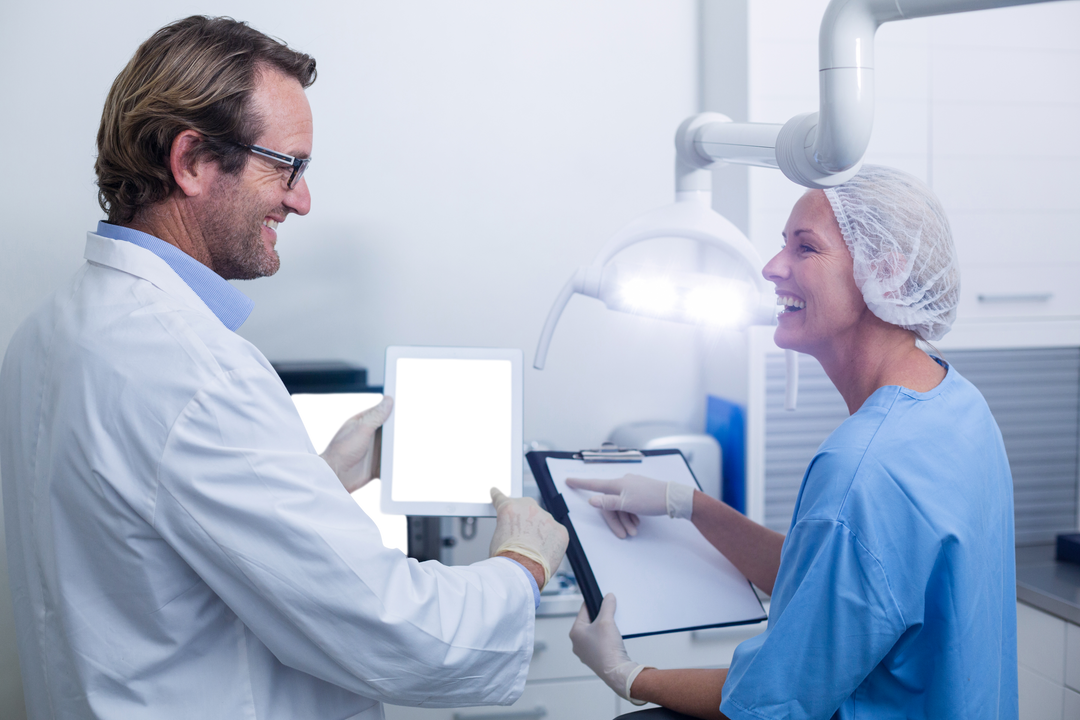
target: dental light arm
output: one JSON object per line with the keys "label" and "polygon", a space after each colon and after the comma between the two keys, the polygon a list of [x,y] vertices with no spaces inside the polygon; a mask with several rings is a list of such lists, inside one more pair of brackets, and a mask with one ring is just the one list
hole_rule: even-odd
{"label": "dental light arm", "polygon": [[569,279],[556,299],[548,314],[538,343],[534,361],[534,369],[543,370],[545,366],[549,347],[556,326],[564,309],[580,284],[579,276],[583,275],[584,268],[578,268],[577,272]]}
{"label": "dental light arm", "polygon": [[874,38],[877,28],[885,22],[994,8],[1047,2],[1052,0],[831,0],[823,18],[819,35],[819,112],[798,115],[783,124],[737,123],[721,120],[683,124],[676,140],[684,160],[690,166],[704,168],[718,161],[779,169],[793,182],[811,188],[831,187],[845,182],[858,172],[871,135],[874,109]]}

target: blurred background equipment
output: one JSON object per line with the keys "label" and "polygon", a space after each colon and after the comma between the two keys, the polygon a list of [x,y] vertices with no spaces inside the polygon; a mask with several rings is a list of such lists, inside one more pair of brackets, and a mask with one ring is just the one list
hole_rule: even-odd
{"label": "blurred background equipment", "polygon": [[[690,428],[673,422],[646,421],[625,424],[613,429],[607,440],[621,447],[644,450],[667,449],[679,449],[686,459],[703,492],[715,498],[720,498],[721,486],[721,448],[716,439],[706,434],[693,432]],[[632,465],[627,465],[627,472],[634,472]]]}
{"label": "blurred background equipment", "polygon": [[[337,431],[348,418],[377,404],[382,398],[382,387],[367,387],[367,370],[339,361],[271,363],[289,392],[316,451],[322,452]],[[408,520],[404,516],[384,514],[380,508],[381,481],[374,477],[370,482],[352,493],[352,497],[377,526],[385,546],[395,548],[412,555],[410,548],[420,553],[429,551],[424,537],[418,537],[414,544],[407,531]]]}

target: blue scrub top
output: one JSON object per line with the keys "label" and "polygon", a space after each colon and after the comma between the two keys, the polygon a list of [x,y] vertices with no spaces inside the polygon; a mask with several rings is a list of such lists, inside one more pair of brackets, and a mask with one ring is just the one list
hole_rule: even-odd
{"label": "blue scrub top", "polygon": [[1000,432],[980,392],[950,367],[943,382],[925,394],[894,386],[880,388],[822,444],[806,471],[783,549],[766,632],[738,646],[725,684],[721,711],[731,719],[796,718],[1018,718],[1016,611],[1012,479]]}

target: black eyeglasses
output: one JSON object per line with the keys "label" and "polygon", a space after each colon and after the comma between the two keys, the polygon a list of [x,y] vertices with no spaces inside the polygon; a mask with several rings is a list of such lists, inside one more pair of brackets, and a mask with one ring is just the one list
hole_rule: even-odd
{"label": "black eyeglasses", "polygon": [[239,146],[244,148],[257,155],[292,167],[292,172],[287,183],[287,188],[292,189],[295,183],[299,181],[304,174],[312,158],[298,158],[260,146],[254,145],[248,145],[241,143],[235,143]]}

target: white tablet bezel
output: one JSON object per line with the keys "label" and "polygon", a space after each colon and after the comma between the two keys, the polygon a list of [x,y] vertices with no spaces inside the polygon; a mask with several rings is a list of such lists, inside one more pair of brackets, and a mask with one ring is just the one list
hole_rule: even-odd
{"label": "white tablet bezel", "polygon": [[[397,379],[397,360],[410,358],[429,359],[484,359],[507,360],[511,362],[512,401],[511,461],[510,474],[511,484],[509,496],[516,497],[522,496],[523,442],[523,355],[521,349],[389,346],[386,351],[386,364],[384,380],[384,394],[395,396]],[[383,428],[380,476],[382,484],[381,508],[384,513],[426,516],[494,517],[496,513],[491,503],[451,502],[441,501],[433,502],[393,501],[393,454],[396,412],[392,414]]]}

